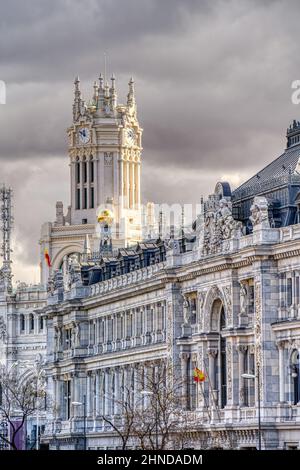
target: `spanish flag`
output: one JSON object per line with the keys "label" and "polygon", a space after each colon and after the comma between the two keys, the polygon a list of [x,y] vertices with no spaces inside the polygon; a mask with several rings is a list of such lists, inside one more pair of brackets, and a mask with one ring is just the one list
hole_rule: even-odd
{"label": "spanish flag", "polygon": [[196,367],[193,372],[194,381],[197,382],[201,382],[205,381],[205,374],[201,370]]}
{"label": "spanish flag", "polygon": [[47,247],[44,251],[44,256],[46,261],[49,268],[51,267],[51,261],[49,253]]}

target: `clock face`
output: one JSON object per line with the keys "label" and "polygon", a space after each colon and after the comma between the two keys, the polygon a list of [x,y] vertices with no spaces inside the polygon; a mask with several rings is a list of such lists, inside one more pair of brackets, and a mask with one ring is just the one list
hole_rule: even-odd
{"label": "clock face", "polygon": [[130,128],[128,128],[126,133],[127,141],[130,145],[131,145],[135,144],[136,140],[136,135],[134,129]]}
{"label": "clock face", "polygon": [[90,138],[90,132],[88,128],[84,127],[82,128],[80,128],[78,132],[79,140],[79,142],[85,144],[89,142]]}

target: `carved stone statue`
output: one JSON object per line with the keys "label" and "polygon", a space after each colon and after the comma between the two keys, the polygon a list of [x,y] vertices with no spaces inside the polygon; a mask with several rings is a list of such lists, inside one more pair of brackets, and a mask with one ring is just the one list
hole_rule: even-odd
{"label": "carved stone statue", "polygon": [[185,298],[183,302],[183,314],[184,324],[188,324],[189,323],[190,315],[190,306],[188,300]]}
{"label": "carved stone statue", "polygon": [[267,199],[263,196],[256,196],[254,199],[253,203],[250,208],[251,215],[249,218],[253,226],[253,228],[257,227],[258,228],[270,228],[270,225],[268,215],[268,203]]}
{"label": "carved stone statue", "polygon": [[203,246],[202,251],[204,255],[219,253],[222,249],[222,242],[231,238],[241,236],[242,232],[242,223],[234,219],[232,215],[232,205],[229,197],[227,198],[224,197],[220,199],[217,195],[211,195],[205,204],[204,225]]}
{"label": "carved stone statue", "polygon": [[61,328],[57,327],[55,327],[54,339],[55,345],[55,349],[57,352],[60,351],[61,346],[61,342],[62,338]]}
{"label": "carved stone statue", "polygon": [[80,327],[79,323],[76,323],[75,326],[74,330],[75,332],[75,346],[80,346],[80,342],[81,336]]}
{"label": "carved stone statue", "polygon": [[0,341],[1,339],[3,343],[6,343],[7,339],[7,330],[5,322],[3,318],[4,317],[0,317]]}
{"label": "carved stone statue", "polygon": [[242,315],[246,313],[247,299],[247,290],[245,284],[241,282],[240,285],[240,311],[241,315]]}

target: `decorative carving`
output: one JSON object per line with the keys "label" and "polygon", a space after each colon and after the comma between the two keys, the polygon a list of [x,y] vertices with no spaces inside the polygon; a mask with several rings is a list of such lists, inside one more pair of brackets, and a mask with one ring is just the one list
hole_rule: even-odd
{"label": "decorative carving", "polygon": [[267,199],[263,196],[256,196],[254,199],[253,203],[250,208],[251,215],[249,218],[254,228],[256,227],[259,228],[270,228],[270,224],[268,216],[268,203]]}
{"label": "decorative carving", "polygon": [[216,358],[218,354],[218,349],[216,348],[210,348],[212,347],[208,348],[207,353],[210,356],[214,358]]}
{"label": "decorative carving", "polygon": [[232,399],[232,361],[233,363],[232,356],[232,344],[227,339],[226,346],[226,355],[227,361],[226,359],[227,367],[227,399],[230,400]]}
{"label": "decorative carving", "polygon": [[231,285],[229,285],[222,288],[226,304],[227,309],[226,310],[226,320],[227,326],[231,325],[232,323],[232,292]]}
{"label": "decorative carving", "polygon": [[261,340],[262,342],[261,335],[261,323],[262,319],[261,314],[261,285],[260,281],[255,281],[255,316],[254,327],[255,349],[255,354],[256,370],[260,372],[259,377],[260,375],[259,391],[261,400],[263,398],[262,394],[263,390],[262,383],[262,349]]}
{"label": "decorative carving", "polygon": [[223,197],[220,200],[218,195],[215,194],[210,196],[208,200],[205,204],[204,213],[204,229],[202,253],[205,255],[218,253],[222,251],[222,245],[223,241],[231,239],[231,238],[240,236],[242,232],[242,226],[241,222],[235,220],[232,215],[232,206],[230,198]]}
{"label": "decorative carving", "polygon": [[113,159],[113,152],[104,152],[104,163],[107,167],[108,166],[112,165]]}
{"label": "decorative carving", "polygon": [[1,315],[0,320],[0,341],[1,339],[3,343],[6,343],[8,338],[7,330],[5,322],[3,317]]}

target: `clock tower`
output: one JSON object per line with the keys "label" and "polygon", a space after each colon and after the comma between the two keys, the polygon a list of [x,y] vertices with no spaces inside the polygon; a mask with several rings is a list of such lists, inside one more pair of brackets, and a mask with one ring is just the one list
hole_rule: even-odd
{"label": "clock tower", "polygon": [[[98,83],[94,82],[92,98],[87,104],[84,100],[80,88],[80,81],[77,76],[74,85],[73,122],[67,130],[70,174],[70,204],[66,216],[61,201],[56,203],[56,222],[44,224],[42,228],[41,247],[42,282],[46,281],[51,270],[61,267],[64,257],[77,252],[82,252],[85,246],[89,245],[91,251],[98,251],[102,245],[100,240],[102,231],[99,227],[99,219],[105,210],[109,211],[111,223],[110,230],[112,248],[118,248],[134,244],[141,240],[141,225],[140,174],[142,143],[142,132],[137,119],[137,112],[133,79],[130,78],[126,104],[119,104],[115,84],[115,77],[112,76],[109,85],[100,74]],[[52,266],[48,267],[43,255],[45,251],[49,254]]]}

